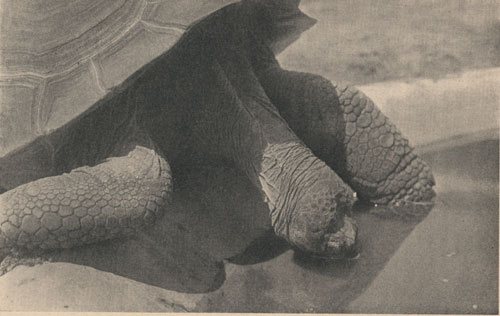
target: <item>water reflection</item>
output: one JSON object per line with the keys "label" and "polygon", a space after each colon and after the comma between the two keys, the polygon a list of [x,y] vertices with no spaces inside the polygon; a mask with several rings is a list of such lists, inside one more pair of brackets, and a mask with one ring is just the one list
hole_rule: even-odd
{"label": "water reflection", "polygon": [[[368,205],[356,205],[353,216],[359,228],[359,256],[349,260],[332,261],[317,259],[290,248],[286,243],[274,235],[267,224],[265,211],[256,206],[251,190],[236,174],[217,171],[218,177],[205,192],[203,186],[195,185],[178,193],[178,209],[173,211],[177,222],[162,221],[145,235],[128,241],[116,241],[77,250],[70,250],[58,259],[92,266],[152,285],[187,293],[205,293],[203,311],[226,312],[342,312],[397,310],[396,305],[403,311],[414,305],[414,312],[421,310],[411,298],[391,300],[397,293],[393,289],[404,288],[421,302],[429,302],[429,312],[453,306],[455,311],[463,311],[461,297],[468,296],[481,310],[492,311],[494,298],[482,290],[484,283],[493,284],[497,280],[495,267],[498,259],[498,221],[491,214],[498,214],[498,144],[493,141],[425,154],[426,158],[435,171],[438,195],[436,207],[416,229],[418,222],[392,218],[383,218],[370,214]],[[213,201],[206,199],[215,190],[224,190],[230,196],[237,189],[241,194],[229,202]],[[477,186],[481,184],[496,184],[486,191]],[[460,159],[462,171],[458,172],[453,159]],[[458,287],[443,288],[443,284],[460,282]],[[398,284],[407,279],[417,283],[404,285]],[[386,297],[380,295],[388,291],[393,293]],[[489,271],[484,276],[476,271]],[[225,181],[229,181],[230,187],[224,187]],[[450,294],[443,298],[445,289]]]}
{"label": "water reflection", "polygon": [[[275,236],[270,226],[266,207],[262,203],[257,192],[245,178],[234,170],[222,167],[214,167],[188,170],[179,180],[172,208],[154,227],[132,238],[56,252],[53,256],[54,260],[86,265],[158,287],[188,293],[224,292],[233,282],[225,283],[227,265],[238,265],[232,269],[251,277],[256,266],[275,278],[294,280],[305,278],[299,282],[289,284],[293,290],[317,294],[315,305],[310,307],[317,311],[338,310],[361,292],[379,272],[417,222],[383,218],[369,214],[370,205],[356,204],[353,216],[359,228],[357,254],[352,253],[351,259],[339,260],[326,260],[312,257],[297,250],[291,250],[287,242]],[[301,307],[288,304],[270,304],[284,311],[302,311]],[[262,297],[263,293],[256,288],[251,297]],[[317,292],[335,293],[336,300]],[[274,293],[276,284],[272,281],[268,292]],[[293,253],[290,259],[282,261]],[[304,279],[314,279],[312,283]],[[226,294],[225,300],[232,296]],[[222,262],[227,259],[226,267]],[[213,199],[214,195],[222,198]]]}
{"label": "water reflection", "polygon": [[[312,257],[299,251],[288,248],[286,245],[282,247],[271,246],[276,238],[271,235],[261,239],[260,245],[268,244],[259,248],[256,244],[248,248],[240,255],[226,264],[227,278],[221,288],[207,296],[210,301],[209,311],[226,312],[256,312],[256,302],[259,302],[259,310],[270,312],[343,312],[350,302],[360,295],[371,283],[417,224],[417,221],[407,221],[400,219],[384,219],[369,213],[370,207],[366,205],[357,205],[354,213],[359,229],[359,255],[351,259],[337,260],[328,260]],[[250,280],[260,279],[265,276],[267,288],[257,287],[242,287]],[[273,249],[275,257],[271,258],[271,254]]]}

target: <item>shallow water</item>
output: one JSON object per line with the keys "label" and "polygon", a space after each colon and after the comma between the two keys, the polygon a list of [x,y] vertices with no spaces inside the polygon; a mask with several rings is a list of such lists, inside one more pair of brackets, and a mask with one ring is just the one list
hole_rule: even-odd
{"label": "shallow water", "polygon": [[437,151],[424,153],[423,157],[433,168],[437,183],[437,203],[430,215],[413,230],[413,224],[396,220],[384,220],[366,213],[357,213],[356,218],[360,228],[361,254],[357,260],[330,264],[300,258],[290,250],[267,262],[245,266],[226,266],[227,279],[221,289],[210,295],[210,311],[241,312],[317,312],[392,313],[498,313],[498,140],[487,140],[460,146],[450,144]]}
{"label": "shallow water", "polygon": [[[30,268],[19,267],[0,278],[0,289],[8,289],[0,298],[0,306],[13,310],[171,311],[176,306],[192,310],[219,312],[293,312],[498,313],[498,138],[468,144],[449,142],[422,155],[432,166],[437,183],[437,204],[426,219],[418,224],[391,219],[382,219],[361,210],[354,215],[360,228],[361,254],[356,260],[329,263],[302,256],[267,232],[263,214],[253,213],[244,208],[260,209],[255,205],[241,205],[243,212],[229,213],[223,208],[208,214],[200,204],[187,205],[180,209],[178,223],[161,223],[162,239],[153,238],[155,231],[126,242],[115,242],[63,252],[53,257],[57,261],[76,263],[115,273],[109,274],[81,266],[53,263]],[[231,185],[241,196],[235,199],[251,200],[252,191],[235,180]],[[195,184],[180,200],[195,200],[193,195],[199,188]],[[212,189],[201,193],[197,198],[204,201],[203,194],[213,196],[213,190],[223,190],[215,183]],[[233,206],[215,201],[226,208]],[[220,184],[227,180],[221,175]],[[221,258],[233,257],[230,262]],[[239,178],[228,174],[233,179]]]}
{"label": "shallow water", "polygon": [[[125,242],[118,241],[57,253],[54,260],[80,264],[54,263],[31,267],[18,267],[0,278],[0,310],[112,311],[162,312],[167,311],[272,312],[498,313],[498,138],[467,143],[452,141],[422,155],[431,164],[437,181],[437,205],[425,220],[415,227],[412,223],[381,219],[363,212],[355,214],[360,227],[361,253],[357,260],[329,263],[309,259],[298,254],[267,232],[267,215],[254,198],[255,191],[235,175],[222,172],[210,189],[195,183],[176,197],[175,222],[163,221],[151,231]],[[321,21],[279,58],[285,67],[319,73],[333,79],[357,83],[423,76],[437,77],[463,69],[498,66],[497,13],[495,1],[476,2],[450,1],[436,6],[427,1],[379,1],[371,8],[363,1],[303,1],[304,10]],[[414,99],[408,98],[419,116],[401,112],[401,103],[394,109],[406,118],[416,120],[417,131],[427,131],[421,112],[433,116],[430,107],[448,116],[449,111],[429,102],[429,108],[415,106]],[[492,113],[484,108],[474,93],[472,99],[459,103],[446,99],[443,105],[472,104],[478,113]],[[222,193],[235,198],[228,203],[212,199]],[[468,116],[467,126],[483,126]],[[413,132],[407,122],[396,124]],[[448,119],[447,123],[456,122],[462,128],[463,121]],[[397,120],[397,113],[388,116]],[[481,95],[493,96],[483,91]],[[450,128],[439,126],[442,131]]]}

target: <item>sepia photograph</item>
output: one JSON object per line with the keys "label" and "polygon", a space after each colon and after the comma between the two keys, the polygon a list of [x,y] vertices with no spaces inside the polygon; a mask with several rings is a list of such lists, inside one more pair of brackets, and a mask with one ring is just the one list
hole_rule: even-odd
{"label": "sepia photograph", "polygon": [[499,314],[499,133],[500,83],[500,0],[0,0],[0,313],[20,312],[153,313],[423,314]]}

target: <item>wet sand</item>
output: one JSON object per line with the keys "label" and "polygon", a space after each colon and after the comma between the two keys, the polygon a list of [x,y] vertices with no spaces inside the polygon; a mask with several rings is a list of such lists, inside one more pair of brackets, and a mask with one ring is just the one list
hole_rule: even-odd
{"label": "wet sand", "polygon": [[[361,254],[357,260],[329,263],[302,256],[264,231],[263,226],[252,229],[253,237],[234,237],[234,231],[220,231],[210,241],[200,242],[206,232],[214,232],[209,220],[206,225],[195,225],[208,214],[196,216],[197,212],[189,213],[192,218],[190,236],[197,235],[193,243],[183,234],[175,233],[172,241],[154,242],[139,239],[117,248],[115,244],[91,247],[61,254],[56,260],[83,263],[116,273],[102,272],[86,266],[63,263],[47,263],[33,267],[18,267],[0,278],[0,307],[9,310],[151,311],[274,312],[467,313],[498,313],[498,136],[492,140],[482,140],[467,144],[454,145],[454,140],[422,154],[433,168],[437,183],[437,204],[427,218],[415,227],[414,223],[388,219],[382,219],[359,210],[355,216],[360,228]],[[230,262],[220,257],[235,254]],[[237,255],[248,244],[252,245],[243,254]],[[108,266],[100,267],[95,261],[106,262]],[[147,248],[146,243],[157,248]]]}
{"label": "wet sand", "polygon": [[[163,221],[147,232],[127,241],[117,241],[51,254],[55,262],[31,267],[20,266],[0,277],[0,309],[15,311],[112,311],[143,312],[204,311],[231,312],[315,312],[498,313],[498,133],[442,141],[442,137],[454,135],[459,128],[482,127],[496,115],[498,99],[488,90],[463,89],[463,95],[444,94],[440,107],[436,107],[434,81],[425,88],[429,97],[413,107],[416,97],[383,109],[414,143],[423,144],[430,128],[439,127],[431,133],[440,137],[440,142],[421,148],[424,157],[432,166],[437,182],[437,206],[421,224],[381,219],[362,211],[357,213],[362,250],[358,260],[333,263],[317,261],[300,255],[269,233],[268,217],[261,202],[256,202],[254,189],[230,171],[216,169],[206,176],[215,182],[208,188],[194,178],[195,170],[185,176],[186,185],[176,197],[175,221]],[[446,1],[441,7],[427,1],[381,1],[370,9],[364,1],[304,1],[304,10],[322,21],[280,56],[280,61],[288,68],[320,73],[332,79],[361,84],[379,81],[424,76],[436,78],[451,72],[499,65],[498,8],[495,2]],[[447,114],[459,103],[459,112],[470,107],[469,116],[462,121],[450,120]],[[212,196],[232,196],[229,202],[214,200]],[[436,114],[443,115],[442,121],[446,126],[436,125]],[[385,95],[385,88],[376,88]]]}
{"label": "wet sand", "polygon": [[220,290],[208,296],[212,299],[211,311],[229,312],[321,312],[390,313],[498,313],[497,297],[498,291],[498,138],[459,146],[443,143],[443,149],[422,154],[433,168],[437,183],[437,204],[429,216],[412,231],[412,224],[393,220],[384,220],[365,213],[358,213],[356,217],[360,227],[362,250],[359,259],[348,262],[329,264],[296,258],[292,250],[268,262],[242,267],[230,266],[226,282]]}
{"label": "wet sand", "polygon": [[437,183],[437,206],[425,220],[419,224],[386,265],[374,281],[363,294],[348,305],[348,311],[359,313],[451,313],[498,314],[498,161],[498,139],[494,139],[445,148],[422,155],[434,169]]}

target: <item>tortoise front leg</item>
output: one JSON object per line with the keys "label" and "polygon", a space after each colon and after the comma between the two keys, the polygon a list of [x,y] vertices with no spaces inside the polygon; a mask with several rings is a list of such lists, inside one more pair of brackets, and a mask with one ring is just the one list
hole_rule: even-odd
{"label": "tortoise front leg", "polygon": [[43,249],[66,248],[130,234],[147,224],[152,223],[160,214],[160,209],[167,203],[171,190],[171,174],[167,161],[153,150],[140,146],[136,146],[126,156],[111,158],[93,167],[84,166],[61,175],[44,178],[19,186],[0,195],[0,255],[9,253],[14,249]]}
{"label": "tortoise front leg", "polygon": [[197,123],[192,125],[190,133],[193,137],[190,141],[199,151],[221,156],[222,161],[230,161],[239,170],[244,173],[261,193],[270,211],[271,223],[277,235],[299,248],[318,256],[331,258],[342,257],[352,254],[355,247],[357,229],[353,220],[349,217],[351,208],[354,201],[353,192],[325,163],[316,157],[298,138],[279,115],[266,96],[256,77],[249,71],[249,67],[245,60],[239,56],[229,56],[211,67],[210,71],[198,70],[194,80],[200,80],[201,91],[188,91],[194,100],[186,104],[195,104],[197,111],[190,111],[198,116],[190,118]]}
{"label": "tortoise front leg", "polygon": [[276,66],[259,73],[259,78],[267,94],[296,133],[316,154],[330,166],[357,192],[360,199],[391,206],[375,210],[385,215],[395,213],[401,216],[419,218],[427,214],[432,205],[434,179],[427,164],[416,155],[406,139],[392,122],[361,92],[355,88],[333,84],[322,76],[283,70]]}

